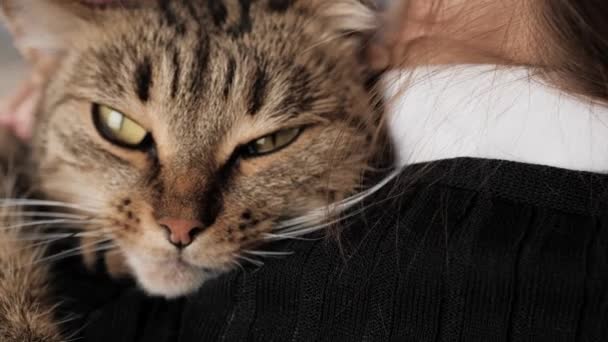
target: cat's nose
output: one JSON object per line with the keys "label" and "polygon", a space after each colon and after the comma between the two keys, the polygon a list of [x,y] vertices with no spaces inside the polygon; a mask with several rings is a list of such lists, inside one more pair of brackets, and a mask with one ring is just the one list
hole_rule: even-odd
{"label": "cat's nose", "polygon": [[204,225],[200,222],[195,220],[189,220],[170,218],[162,218],[158,222],[168,233],[168,239],[170,243],[179,248],[183,248],[191,244],[198,234],[202,233]]}

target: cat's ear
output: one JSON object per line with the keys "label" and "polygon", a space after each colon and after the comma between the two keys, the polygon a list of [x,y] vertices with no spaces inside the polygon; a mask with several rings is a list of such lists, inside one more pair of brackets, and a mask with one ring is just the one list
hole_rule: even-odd
{"label": "cat's ear", "polygon": [[393,6],[397,2],[402,2],[407,0],[334,0],[330,1],[322,0],[312,0],[321,2],[321,13],[327,19],[328,25],[333,32],[334,36],[347,37],[361,48],[361,52],[367,66],[376,71],[380,71],[386,68],[387,55],[383,49],[370,49],[369,46],[377,46],[376,42],[380,40],[381,31],[387,15],[387,10]]}
{"label": "cat's ear", "polygon": [[78,1],[54,0],[0,0],[0,13],[4,22],[13,36],[15,45],[21,51],[25,58],[29,59],[32,52],[47,54],[60,53],[69,48],[69,44],[88,21],[93,19],[93,7],[85,5]]}
{"label": "cat's ear", "polygon": [[335,0],[333,1],[323,1],[322,10],[323,15],[327,18],[332,29],[338,33],[347,34],[354,36],[366,35],[370,34],[376,30],[380,23],[380,13],[383,6],[381,5],[388,0]]}
{"label": "cat's ear", "polygon": [[[404,33],[407,28],[407,39],[413,40],[422,32],[418,29],[411,29],[405,25],[407,16],[412,9],[410,5],[412,2],[408,0],[337,0],[328,2],[326,14],[332,19],[332,25],[341,32],[353,34],[357,37],[365,37],[363,54],[364,54],[367,64],[377,71],[389,69],[393,65],[401,65],[397,63],[393,64],[395,59],[403,56],[403,51],[399,50],[401,40],[405,37]],[[420,1],[431,9],[433,1]]]}

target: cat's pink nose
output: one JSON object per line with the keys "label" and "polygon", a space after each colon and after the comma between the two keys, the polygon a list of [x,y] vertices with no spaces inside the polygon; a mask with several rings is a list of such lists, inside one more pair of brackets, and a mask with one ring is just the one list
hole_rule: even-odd
{"label": "cat's pink nose", "polygon": [[158,221],[159,224],[168,231],[168,241],[179,248],[183,248],[191,244],[195,237],[203,231],[203,225],[201,222],[194,220],[189,220],[169,218],[163,218]]}

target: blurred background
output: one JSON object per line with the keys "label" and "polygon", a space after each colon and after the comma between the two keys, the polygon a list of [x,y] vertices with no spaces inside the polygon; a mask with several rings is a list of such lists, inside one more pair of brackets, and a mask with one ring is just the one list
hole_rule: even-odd
{"label": "blurred background", "polygon": [[14,88],[18,81],[24,77],[24,66],[13,46],[8,33],[0,24],[0,96],[4,95],[9,91]]}

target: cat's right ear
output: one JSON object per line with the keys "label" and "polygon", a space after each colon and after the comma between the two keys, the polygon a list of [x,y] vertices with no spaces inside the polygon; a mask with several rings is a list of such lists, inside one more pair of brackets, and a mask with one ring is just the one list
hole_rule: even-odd
{"label": "cat's right ear", "polygon": [[0,13],[4,22],[13,36],[15,45],[28,61],[33,62],[34,56],[60,54],[70,48],[70,43],[74,41],[75,35],[82,31],[91,20],[95,20],[93,7],[85,5],[77,1],[55,0],[0,0]]}
{"label": "cat's right ear", "polygon": [[0,129],[7,128],[22,139],[26,141],[30,138],[34,121],[35,113],[41,97],[41,90],[53,74],[57,64],[61,62],[63,56],[74,44],[78,44],[79,36],[98,23],[101,6],[124,5],[123,0],[0,0],[0,17],[13,36],[14,44],[20,52],[23,57],[30,65],[30,75],[14,93],[6,98],[0,100]]}

